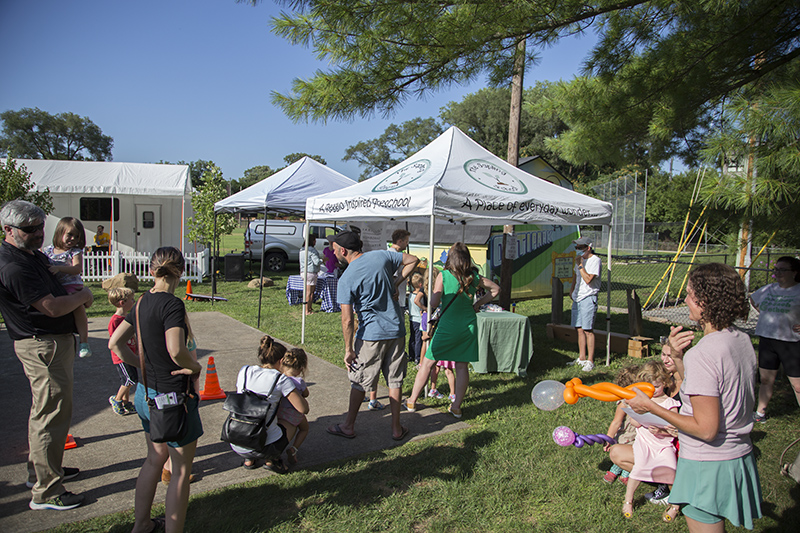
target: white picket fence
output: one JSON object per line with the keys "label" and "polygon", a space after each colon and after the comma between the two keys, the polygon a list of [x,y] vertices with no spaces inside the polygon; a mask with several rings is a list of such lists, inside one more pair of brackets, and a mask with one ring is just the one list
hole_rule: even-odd
{"label": "white picket fence", "polygon": [[[122,272],[135,274],[140,281],[154,279],[149,270],[151,254],[145,253],[125,253],[117,251],[108,253],[96,252],[87,253],[83,255],[83,272],[81,276],[84,281],[101,281],[113,277]],[[184,253],[186,266],[182,281],[190,280],[201,283],[204,276],[210,276],[209,262],[210,250],[204,250],[198,253]]]}

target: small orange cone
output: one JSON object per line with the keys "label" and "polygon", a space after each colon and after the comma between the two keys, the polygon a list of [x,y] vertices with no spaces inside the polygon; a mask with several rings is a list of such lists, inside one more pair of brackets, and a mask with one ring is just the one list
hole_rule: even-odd
{"label": "small orange cone", "polygon": [[206,377],[203,390],[201,390],[199,394],[201,400],[220,399],[226,398],[226,394],[220,387],[213,356],[210,356],[208,362]]}
{"label": "small orange cone", "polygon": [[77,447],[77,444],[73,436],[74,435],[68,434],[67,439],[65,445],[65,450],[75,448]]}
{"label": "small orange cone", "polygon": [[192,293],[191,280],[187,280],[186,293],[186,295],[184,299],[187,300],[191,301],[194,299],[189,295]]}

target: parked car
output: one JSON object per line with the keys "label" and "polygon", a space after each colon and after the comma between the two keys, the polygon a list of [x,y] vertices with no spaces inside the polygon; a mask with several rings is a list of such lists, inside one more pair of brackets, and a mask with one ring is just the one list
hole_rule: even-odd
{"label": "parked car", "polygon": [[[304,245],[304,222],[299,222],[280,220],[268,220],[266,226],[266,243],[264,244],[265,223],[263,219],[251,221],[244,235],[244,245],[245,253],[252,259],[259,260],[263,249],[264,268],[268,271],[277,272],[283,271],[287,262],[299,262],[300,252]],[[336,233],[336,227],[317,224],[310,224],[310,234],[317,236],[316,248],[321,253],[324,247],[329,245],[327,237]]]}

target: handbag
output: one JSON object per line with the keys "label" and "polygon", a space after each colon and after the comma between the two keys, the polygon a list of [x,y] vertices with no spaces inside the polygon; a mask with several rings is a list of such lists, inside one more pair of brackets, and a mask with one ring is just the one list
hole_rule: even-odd
{"label": "handbag", "polygon": [[229,393],[223,405],[223,409],[229,412],[223,425],[220,437],[222,441],[244,448],[257,451],[263,450],[265,446],[269,427],[277,414],[278,402],[271,402],[269,399],[280,377],[280,373],[276,373],[275,379],[267,395],[262,395],[247,389],[247,367],[245,367],[243,388],[243,392]]}
{"label": "handbag", "polygon": [[439,307],[430,314],[432,315],[428,318],[427,329],[427,334],[428,338],[432,338],[435,332],[441,317],[444,313],[455,300],[462,291],[464,287],[460,287],[456,294],[447,305],[443,309]]}
{"label": "handbag", "polygon": [[159,406],[155,399],[149,397],[145,364],[145,357],[139,317],[139,310],[144,294],[139,297],[136,307],[136,320],[137,338],[141,372],[145,389],[146,401],[149,409],[150,429],[150,440],[157,443],[174,442],[181,441],[188,434],[188,412],[186,400],[189,395],[189,382],[187,378],[187,393],[160,395],[158,396],[167,396],[170,400],[170,404]]}

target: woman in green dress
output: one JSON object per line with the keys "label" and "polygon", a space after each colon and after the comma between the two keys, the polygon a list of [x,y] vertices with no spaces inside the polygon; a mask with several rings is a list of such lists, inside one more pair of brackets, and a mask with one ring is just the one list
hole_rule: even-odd
{"label": "woman in green dress", "polygon": [[[416,409],[416,402],[428,379],[432,368],[438,360],[455,361],[456,384],[455,399],[448,409],[451,414],[457,418],[461,418],[461,405],[468,386],[469,376],[468,363],[478,361],[477,311],[483,305],[493,300],[499,294],[499,286],[490,280],[479,275],[476,268],[472,264],[468,248],[464,243],[457,242],[449,250],[444,271],[436,278],[431,299],[431,310],[441,303],[443,311],[434,335],[430,342],[424,358],[422,358],[411,396],[407,400],[405,404],[407,410],[413,413]],[[474,301],[475,294],[480,287],[486,291],[482,297]]]}

